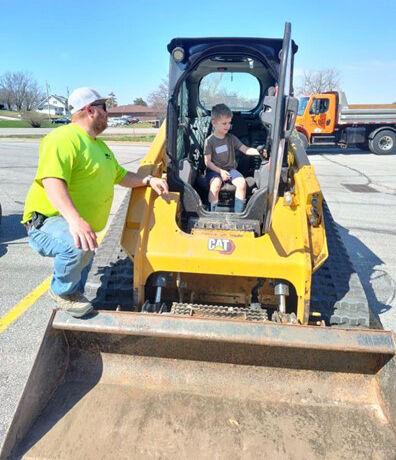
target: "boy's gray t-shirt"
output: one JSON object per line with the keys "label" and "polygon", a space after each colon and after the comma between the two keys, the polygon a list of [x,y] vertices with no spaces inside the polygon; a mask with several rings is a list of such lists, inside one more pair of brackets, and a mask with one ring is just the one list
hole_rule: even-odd
{"label": "boy's gray t-shirt", "polygon": [[235,136],[233,134],[227,133],[223,139],[217,138],[213,133],[205,140],[204,149],[204,154],[211,154],[211,159],[214,164],[218,167],[227,171],[236,168],[235,151],[237,150],[243,145],[241,141]]}

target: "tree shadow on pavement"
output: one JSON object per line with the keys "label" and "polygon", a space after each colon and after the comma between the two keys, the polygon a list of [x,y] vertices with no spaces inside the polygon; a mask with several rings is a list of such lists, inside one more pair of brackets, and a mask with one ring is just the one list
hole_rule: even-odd
{"label": "tree shadow on pavement", "polygon": [[27,235],[26,231],[24,227],[20,222],[22,218],[22,214],[12,214],[8,215],[3,215],[0,226],[0,258],[7,253],[7,247],[9,244],[26,237]]}

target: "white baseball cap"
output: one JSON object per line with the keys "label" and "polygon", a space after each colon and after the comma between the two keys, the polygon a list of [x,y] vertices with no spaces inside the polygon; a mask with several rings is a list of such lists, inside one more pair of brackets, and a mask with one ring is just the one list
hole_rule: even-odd
{"label": "white baseball cap", "polygon": [[107,98],[102,97],[98,92],[90,88],[86,87],[82,87],[74,90],[70,95],[68,99],[69,109],[72,115],[73,114],[80,110],[84,107],[97,101],[101,101],[106,102]]}

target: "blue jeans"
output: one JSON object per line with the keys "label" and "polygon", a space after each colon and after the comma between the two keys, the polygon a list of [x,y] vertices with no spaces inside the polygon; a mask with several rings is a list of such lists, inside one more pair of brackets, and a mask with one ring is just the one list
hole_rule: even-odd
{"label": "blue jeans", "polygon": [[28,232],[29,240],[29,245],[42,256],[54,258],[54,270],[51,282],[51,288],[54,293],[58,295],[62,295],[71,294],[77,291],[84,292],[85,284],[93,261],[94,251],[84,251],[75,247],[74,239],[69,231],[68,224],[64,218],[60,216],[47,218],[40,229],[31,228]]}

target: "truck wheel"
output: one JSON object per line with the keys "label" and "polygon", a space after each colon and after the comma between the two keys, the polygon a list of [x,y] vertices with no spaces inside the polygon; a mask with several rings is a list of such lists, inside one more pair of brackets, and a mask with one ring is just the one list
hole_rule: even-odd
{"label": "truck wheel", "polygon": [[376,134],[373,139],[369,141],[369,146],[371,151],[376,154],[381,155],[391,154],[396,153],[396,135],[393,131],[389,130],[385,130]]}
{"label": "truck wheel", "polygon": [[305,151],[307,150],[308,146],[308,141],[307,137],[303,134],[304,133],[298,132],[299,137],[303,145]]}

